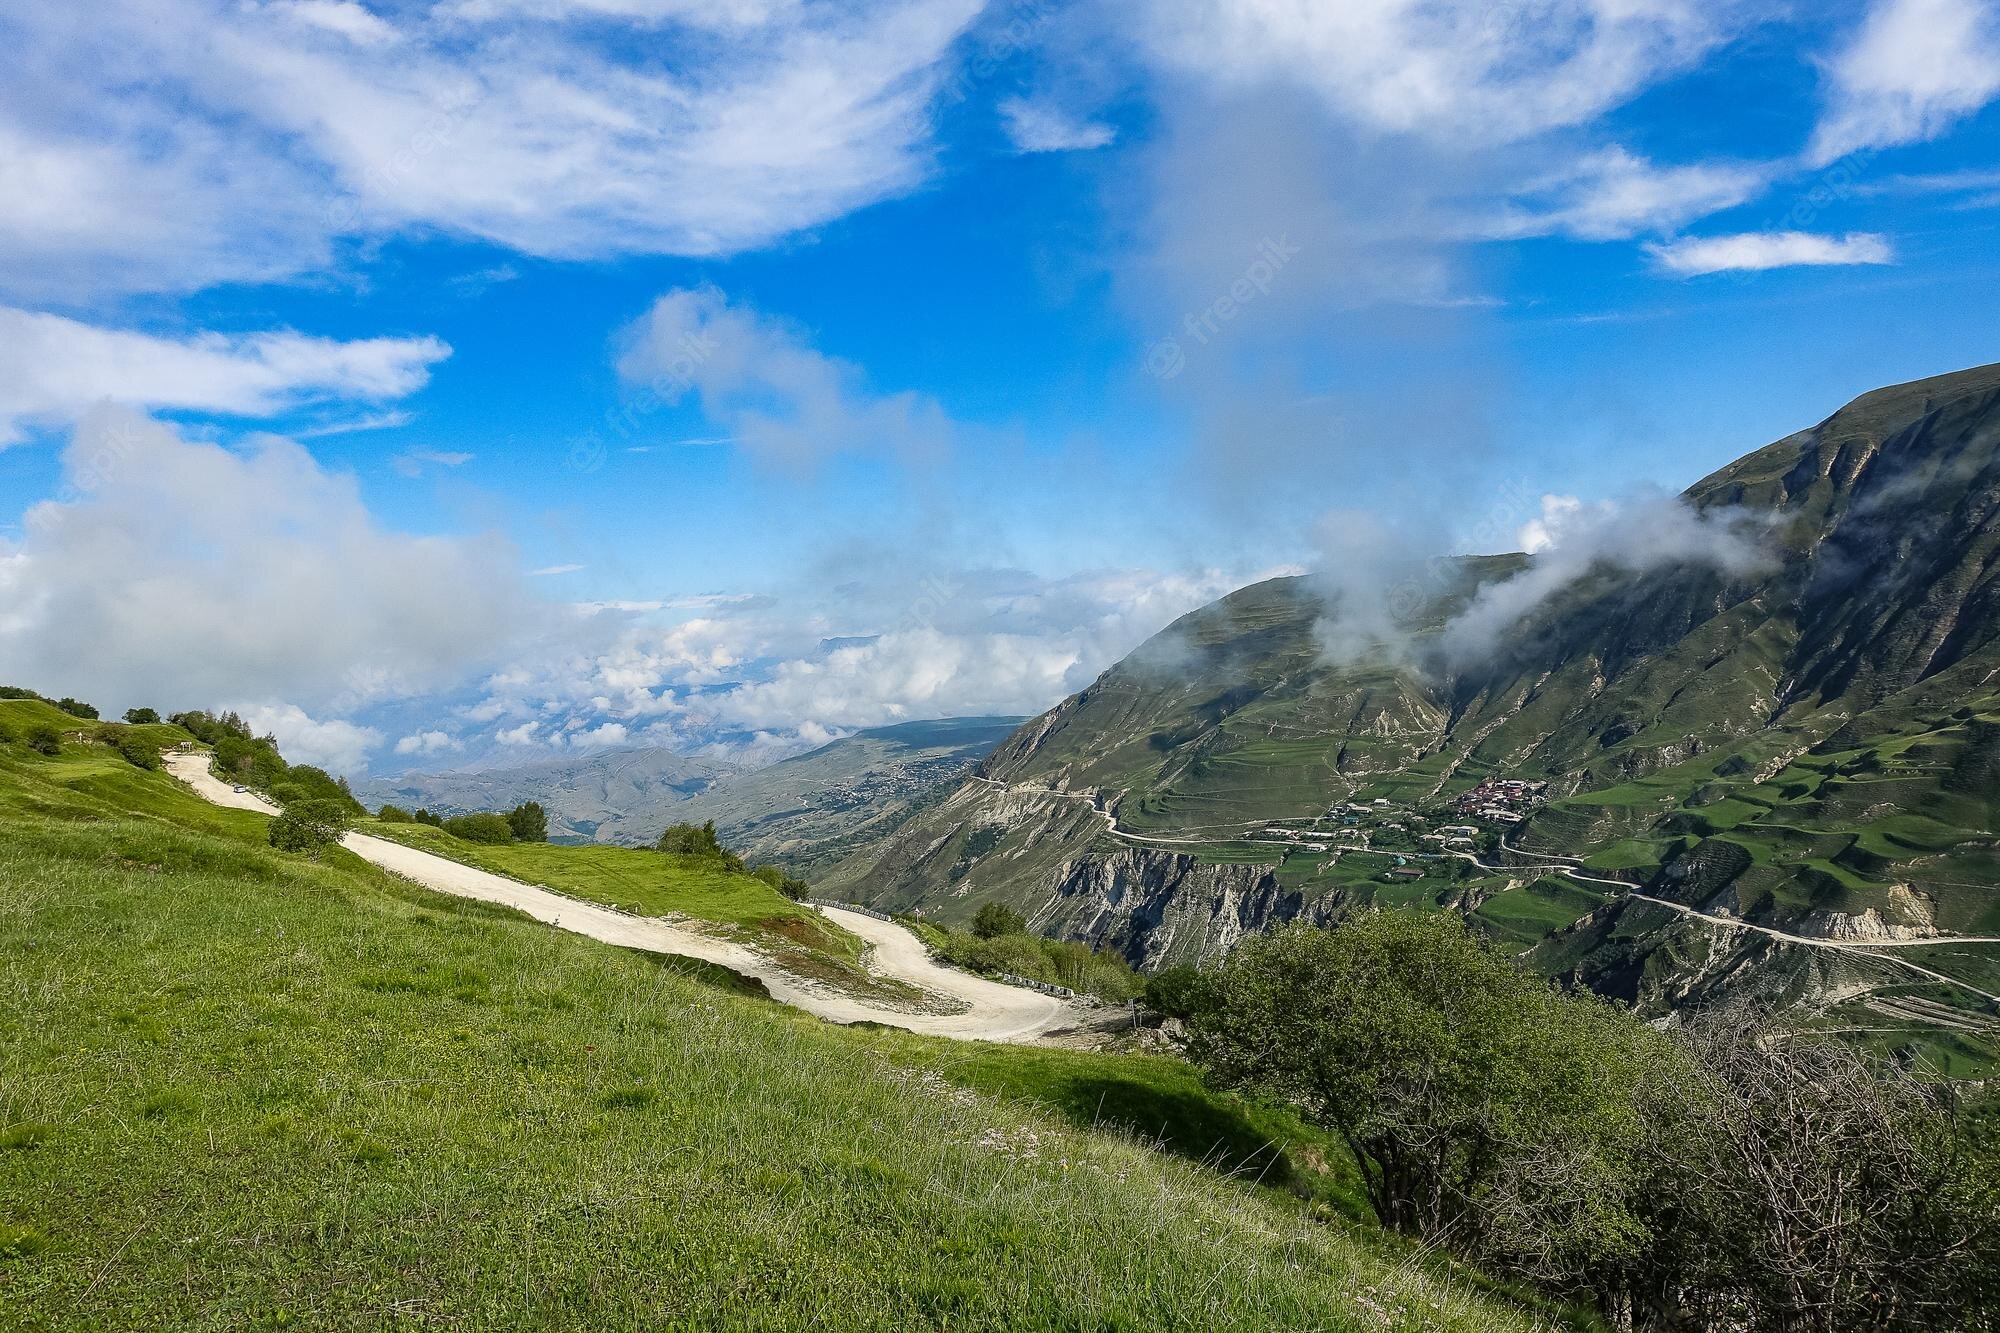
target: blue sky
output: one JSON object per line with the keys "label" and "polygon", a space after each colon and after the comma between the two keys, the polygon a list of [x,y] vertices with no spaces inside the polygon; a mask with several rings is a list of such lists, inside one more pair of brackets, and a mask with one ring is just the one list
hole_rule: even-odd
{"label": "blue sky", "polygon": [[2000,359],[2000,13],[1979,0],[1283,4],[1276,0],[889,1],[795,0],[126,0],[100,8],[26,0],[0,17],[0,676],[105,705],[237,706],[301,754],[354,772],[523,759],[652,742],[760,757],[899,718],[1044,709],[1180,613],[1264,573],[1516,545],[1530,520],[1673,489],[1878,385]]}

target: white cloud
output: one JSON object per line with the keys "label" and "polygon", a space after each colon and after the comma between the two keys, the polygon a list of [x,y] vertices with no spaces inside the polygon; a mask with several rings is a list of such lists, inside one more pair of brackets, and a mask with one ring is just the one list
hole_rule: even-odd
{"label": "white cloud", "polygon": [[460,467],[472,461],[475,456],[468,452],[412,449],[391,459],[391,467],[401,475],[410,478],[421,477],[429,468],[441,468],[450,469]]}
{"label": "white cloud", "polygon": [[881,395],[868,390],[860,367],[817,351],[803,330],[741,304],[732,304],[720,290],[708,286],[670,291],[625,336],[626,348],[617,365],[623,379],[673,402],[695,393],[705,414],[763,461],[797,468],[835,454],[889,452],[913,459],[934,454],[946,444],[955,429],[935,400],[913,392]]}
{"label": "white cloud", "polygon": [[410,696],[452,684],[513,651],[547,620],[516,577],[514,552],[500,539],[417,536],[384,530],[363,505],[352,476],[326,471],[296,442],[262,436],[242,452],[180,438],[172,429],[126,410],[105,408],[88,413],[62,454],[64,497],[28,509],[19,540],[0,548],[0,677],[41,683],[113,706],[201,707],[231,700],[284,700],[305,709],[349,711],[367,701]]}
{"label": "white cloud", "polygon": [[537,737],[541,724],[537,721],[529,721],[513,728],[502,730],[496,733],[495,739],[501,746],[518,747],[532,746],[539,743]]}
{"label": "white cloud", "polygon": [[1107,146],[1116,139],[1116,130],[1109,125],[1075,117],[1056,105],[1019,98],[1002,100],[999,107],[1008,138],[1020,153],[1091,150]]}
{"label": "white cloud", "polygon": [[1761,193],[1769,180],[1766,169],[1741,164],[1707,163],[1662,167],[1616,146],[1585,156],[1555,172],[1528,183],[1498,216],[1472,230],[1493,239],[1562,234],[1588,240],[1612,240],[1673,230],[1689,222],[1741,204]]}
{"label": "white cloud", "polygon": [[273,735],[288,762],[320,767],[338,776],[357,774],[366,770],[369,754],[380,746],[384,738],[378,730],[337,719],[317,720],[293,704],[235,705],[235,710],[256,733]]}
{"label": "white cloud", "polygon": [[642,254],[722,255],[761,245],[919,185],[931,169],[931,103],[960,37],[982,0],[893,0],[890,4],[538,2],[388,8],[331,0],[258,5],[223,0],[138,0],[113,6],[24,5],[0,8],[10,67],[0,106],[0,286],[38,296],[191,288],[233,278],[267,278],[327,263],[337,238],[442,230],[553,258]]}
{"label": "white cloud", "polygon": [[447,733],[436,729],[405,736],[399,739],[394,748],[395,755],[427,757],[463,749],[462,742]]}
{"label": "white cloud", "polygon": [[1886,265],[1894,262],[1894,250],[1886,237],[1866,232],[1837,236],[1787,231],[1683,238],[1644,247],[1660,270],[1681,277],[1732,271],[1758,271],[1797,266]]}
{"label": "white cloud", "polygon": [[528,577],[552,577],[581,571],[585,569],[585,565],[573,563],[546,566],[528,571]]}
{"label": "white cloud", "polygon": [[1446,626],[1441,641],[1446,660],[1456,666],[1477,662],[1489,656],[1506,632],[1564,590],[1593,573],[1611,572],[1628,577],[1678,565],[1717,570],[1727,575],[1747,574],[1768,564],[1755,516],[1736,510],[1698,511],[1676,496],[1647,491],[1621,500],[1586,504],[1570,496],[1544,496],[1541,519],[1531,522],[1520,534],[1534,557],[1523,571],[1504,581],[1483,586],[1463,611]]}
{"label": "white cloud", "polygon": [[1150,45],[1169,65],[1191,76],[1239,90],[1274,84],[1305,88],[1346,118],[1373,128],[1480,142],[1506,142],[1554,128],[1585,124],[1667,74],[1687,66],[1727,37],[1743,5],[1720,0],[1363,0],[1314,5],[1288,0],[1156,0],[1150,7]]}
{"label": "white cloud", "polygon": [[389,400],[412,394],[427,383],[432,366],[450,355],[450,348],[436,338],[383,338],[343,342],[284,331],[228,336],[209,333],[176,339],[96,326],[55,315],[0,306],[0,446],[17,439],[23,422],[68,422],[93,405],[108,402],[147,408],[201,410],[245,416],[267,416],[318,400]]}
{"label": "white cloud", "polygon": [[1930,139],[2000,95],[2000,11],[1984,0],[1878,0],[1847,47],[1826,65],[1827,106],[1806,155],[1811,164],[1824,165],[1850,153]]}

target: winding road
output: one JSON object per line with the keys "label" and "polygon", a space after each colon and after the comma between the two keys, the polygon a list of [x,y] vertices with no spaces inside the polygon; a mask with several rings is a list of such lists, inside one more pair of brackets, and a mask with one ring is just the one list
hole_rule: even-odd
{"label": "winding road", "polygon": [[[1515,857],[1553,869],[1572,879],[1617,888],[1633,900],[1657,906],[1715,927],[1756,933],[1786,943],[1883,961],[2000,1004],[2000,996],[1882,950],[1977,944],[2000,944],[2000,936],[1939,936],[1913,939],[1846,941],[1804,936],[1726,916],[1704,912],[1687,905],[1641,893],[1629,882],[1585,874],[1574,859],[1537,856],[1508,848],[1503,841],[1502,850]],[[1244,836],[1222,840],[1165,837],[1133,834],[1121,829],[1115,815],[1101,805],[1102,793],[1059,791],[1045,787],[1007,784],[974,774],[972,780],[1013,795],[1088,801],[1111,835],[1132,843],[1177,847],[1196,847],[1223,842],[1256,841]],[[1527,867],[1488,864],[1469,852],[1445,850],[1443,854],[1466,860],[1486,871],[1502,873]]]}
{"label": "winding road", "polygon": [[[916,1013],[874,1004],[796,975],[759,950],[657,918],[635,916],[472,867],[395,842],[351,832],[342,838],[342,847],[385,870],[438,892],[510,907],[551,926],[614,945],[708,962],[760,981],[775,999],[835,1023],[870,1022],[948,1038],[1021,1043],[1089,1023],[1090,1012],[1066,1000],[964,973],[936,962],[916,936],[901,926],[837,908],[821,909],[825,916],[871,945],[863,961],[876,974],[964,1003],[964,1012],[949,1014]],[[198,795],[219,806],[276,815],[280,807],[255,792],[237,790],[213,776],[206,752],[167,752],[163,757],[170,772]]]}

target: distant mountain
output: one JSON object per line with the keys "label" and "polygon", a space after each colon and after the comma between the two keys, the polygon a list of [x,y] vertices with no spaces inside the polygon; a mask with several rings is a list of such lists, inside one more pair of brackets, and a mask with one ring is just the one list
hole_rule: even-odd
{"label": "distant mountain", "polygon": [[670,822],[714,820],[727,844],[759,861],[780,861],[801,875],[825,868],[866,840],[885,837],[918,807],[947,793],[1022,720],[1017,717],[979,717],[914,722],[863,731],[768,767],[749,769],[659,749],[617,751],[510,767],[380,779],[360,786],[358,794],[372,806],[386,802],[448,813],[506,809],[526,800],[538,801],[550,812],[552,837],[560,841],[649,842]]}
{"label": "distant mountain", "polygon": [[[1294,918],[1329,919],[1366,904],[1425,902],[1464,911],[1556,972],[1660,1010],[1730,985],[1784,997],[1866,995],[1872,1011],[1846,1017],[1878,1027],[1968,995],[1920,985],[1921,974],[1832,950],[1781,948],[1773,936],[1689,917],[1683,909],[1827,939],[2000,934],[2000,365],[1871,392],[1815,427],[1759,450],[1690,488],[1683,498],[1719,542],[1728,520],[1763,552],[1759,562],[1602,560],[1554,582],[1545,563],[1518,554],[1434,563],[1397,603],[1401,654],[1345,660],[1327,654],[1328,593],[1309,579],[1280,579],[1242,590],[1181,620],[1059,707],[1021,728],[956,792],[828,873],[827,881],[878,903],[963,918],[991,899],[1016,904],[1046,930],[1119,948],[1138,963],[1216,956],[1244,934]],[[1275,820],[1316,829],[1323,848],[1341,803],[1382,801],[1413,813],[1399,839],[1489,776],[1548,781],[1553,798],[1510,833],[1509,870],[1493,874],[1432,849],[1384,878],[1391,861],[1244,841]],[[2000,949],[1946,945],[1903,956],[2000,993]],[[1482,593],[1529,609],[1499,622],[1476,655],[1448,653],[1445,632]],[[1557,873],[1528,855],[1590,857],[1592,874],[1634,885],[1666,907]],[[1636,528],[1613,539],[1641,550],[1655,535]]]}
{"label": "distant mountain", "polygon": [[549,813],[552,840],[610,843],[637,840],[649,826],[655,835],[666,820],[659,815],[741,770],[736,765],[649,748],[544,760],[520,766],[378,779],[359,785],[356,793],[371,806],[390,803],[448,814],[508,809],[524,801],[538,801]]}
{"label": "distant mountain", "polygon": [[731,775],[670,812],[673,820],[714,820],[725,843],[757,860],[781,862],[795,873],[811,879],[855,849],[884,839],[921,808],[949,793],[995,746],[1023,722],[1019,717],[977,717],[916,722],[866,730],[762,769]]}

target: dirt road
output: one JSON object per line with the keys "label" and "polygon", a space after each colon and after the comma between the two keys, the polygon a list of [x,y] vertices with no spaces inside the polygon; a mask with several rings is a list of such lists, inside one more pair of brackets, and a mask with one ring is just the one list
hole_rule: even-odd
{"label": "dirt road", "polygon": [[[904,927],[833,908],[825,914],[872,945],[864,964],[879,975],[965,1002],[969,1008],[958,1014],[914,1013],[872,1004],[795,975],[754,948],[656,918],[633,916],[369,835],[351,832],[341,840],[344,848],[380,867],[435,891],[510,907],[545,923],[610,944],[705,961],[760,980],[774,998],[835,1023],[871,1022],[957,1039],[1024,1042],[1089,1021],[1088,1011],[1060,999],[963,973],[933,961],[924,945]],[[218,805],[274,815],[279,807],[257,793],[237,791],[211,774],[206,752],[165,754],[168,770],[202,797]]]}

